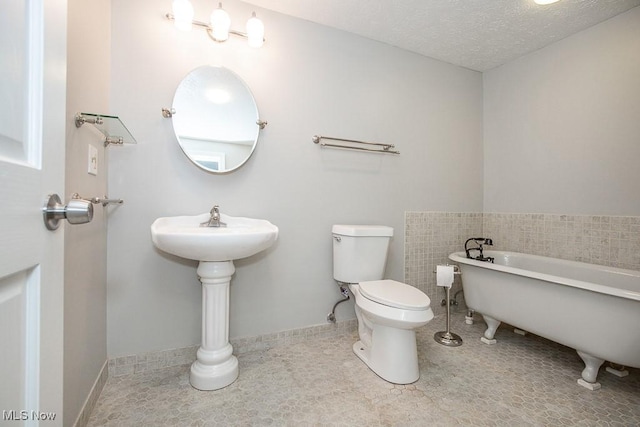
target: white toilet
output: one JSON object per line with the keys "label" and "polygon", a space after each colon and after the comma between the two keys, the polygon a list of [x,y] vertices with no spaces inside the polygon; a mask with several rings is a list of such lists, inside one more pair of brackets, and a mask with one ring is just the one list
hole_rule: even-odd
{"label": "white toilet", "polygon": [[393,235],[393,227],[370,225],[334,225],[332,229],[334,278],[338,283],[347,285],[355,298],[355,308],[358,324],[359,340],[353,346],[354,353],[374,372],[387,381],[398,384],[407,384],[419,380],[419,373],[415,329],[426,324],[434,317],[428,296],[416,288],[393,280],[383,280],[390,239]]}

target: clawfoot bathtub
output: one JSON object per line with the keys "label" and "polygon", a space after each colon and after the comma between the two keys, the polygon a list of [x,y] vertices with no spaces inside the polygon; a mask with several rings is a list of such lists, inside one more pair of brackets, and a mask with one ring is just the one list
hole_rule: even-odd
{"label": "clawfoot bathtub", "polygon": [[453,253],[448,258],[460,266],[466,303],[469,308],[482,314],[488,326],[484,334],[485,341],[492,340],[501,321],[516,327],[575,349],[585,364],[579,384],[593,390],[600,387],[597,377],[600,366],[605,361],[640,369],[640,272],[628,270],[512,252],[486,251],[487,256],[495,258],[495,264],[465,258],[464,252]]}

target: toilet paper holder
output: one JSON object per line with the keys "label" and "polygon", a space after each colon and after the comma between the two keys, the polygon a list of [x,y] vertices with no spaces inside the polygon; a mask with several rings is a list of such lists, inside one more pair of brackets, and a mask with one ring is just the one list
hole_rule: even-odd
{"label": "toilet paper holder", "polygon": [[[444,286],[446,289],[446,331],[442,331],[434,333],[434,340],[438,343],[447,346],[454,347],[462,345],[462,338],[458,335],[450,331],[450,292],[451,286]],[[446,264],[445,267],[453,267],[453,271],[454,275],[460,275],[461,273],[458,265],[452,265]],[[434,274],[437,273],[437,269],[434,270]]]}
{"label": "toilet paper holder", "polygon": [[[461,275],[460,269],[458,265],[454,264],[453,265],[449,264],[438,264],[438,265],[447,267],[452,266],[454,271],[454,275]],[[434,268],[433,273],[436,274],[437,272],[436,268],[435,270]]]}

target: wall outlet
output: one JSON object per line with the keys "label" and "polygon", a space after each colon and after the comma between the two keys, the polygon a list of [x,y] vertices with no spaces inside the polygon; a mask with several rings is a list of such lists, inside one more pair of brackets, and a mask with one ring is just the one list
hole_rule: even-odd
{"label": "wall outlet", "polygon": [[94,146],[90,144],[88,146],[88,174],[90,174],[96,176],[98,172],[98,149]]}

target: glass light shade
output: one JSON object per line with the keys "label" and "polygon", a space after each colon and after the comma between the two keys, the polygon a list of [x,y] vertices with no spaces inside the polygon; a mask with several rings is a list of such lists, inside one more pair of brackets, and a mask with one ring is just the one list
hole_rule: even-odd
{"label": "glass light shade", "polygon": [[212,30],[212,34],[215,40],[220,41],[224,41],[228,39],[229,35],[229,31],[231,22],[228,14],[222,7],[221,2],[218,8],[213,11],[210,18],[210,22]]}
{"label": "glass light shade", "polygon": [[249,46],[253,47],[258,48],[262,46],[264,41],[264,25],[261,20],[257,18],[254,11],[251,18],[247,21],[246,28]]}
{"label": "glass light shade", "polygon": [[174,18],[174,24],[177,29],[184,31],[190,31],[192,28],[192,23],[194,15],[194,9],[192,5],[189,0],[173,0],[172,5],[172,10]]}

